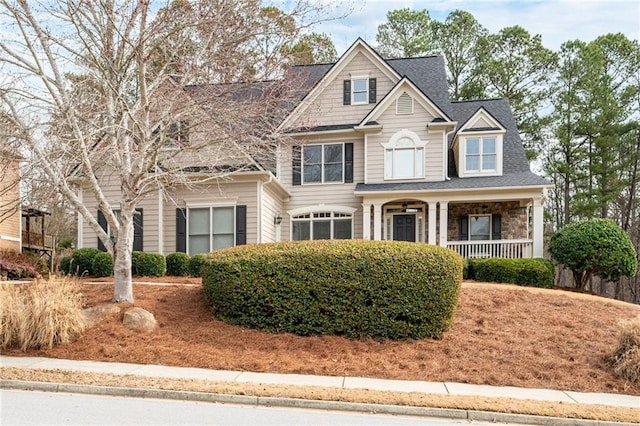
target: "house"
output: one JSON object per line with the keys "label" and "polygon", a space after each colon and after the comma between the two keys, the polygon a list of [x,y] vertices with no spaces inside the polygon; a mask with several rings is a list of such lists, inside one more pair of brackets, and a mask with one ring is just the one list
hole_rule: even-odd
{"label": "house", "polygon": [[[435,244],[453,249],[466,257],[541,257],[543,253],[543,200],[549,181],[531,172],[507,99],[449,102],[444,61],[438,56],[385,60],[359,38],[335,64],[296,66],[290,73],[304,75],[301,98],[278,127],[280,132],[295,142],[281,145],[273,167],[256,166],[198,188],[172,188],[164,196],[161,190],[147,196],[140,204],[136,217],[134,249],[167,254],[178,250],[193,254],[240,244],[309,239],[348,239],[401,240]],[[100,247],[96,234],[80,219],[79,227],[79,247]],[[107,226],[92,199],[84,203],[96,212],[104,230]],[[107,189],[107,196],[117,206],[118,186]]]}
{"label": "house", "polygon": [[21,218],[20,175],[20,161],[23,159],[18,154],[5,148],[0,148],[0,250],[4,250],[21,251]]}

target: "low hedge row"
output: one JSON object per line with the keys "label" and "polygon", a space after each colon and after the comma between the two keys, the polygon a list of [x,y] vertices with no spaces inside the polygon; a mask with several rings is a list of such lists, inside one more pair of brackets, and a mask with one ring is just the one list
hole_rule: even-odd
{"label": "low hedge row", "polygon": [[[111,256],[107,253],[91,248],[77,249],[71,256],[63,257],[60,262],[60,269],[64,274],[68,274],[82,276],[88,275],[98,277],[109,276],[113,274],[113,262]],[[167,268],[165,257],[161,254],[135,251],[132,254],[132,274],[135,276],[150,276],[159,277],[165,275]]]}
{"label": "low hedge row", "polygon": [[514,259],[492,258],[479,258],[475,259],[466,259],[464,267],[464,277],[467,279],[474,279],[480,281],[484,281],[506,283],[528,286],[548,288],[552,288],[554,284],[554,267],[552,262],[548,260],[539,258],[533,259]]}
{"label": "low hedge row", "polygon": [[206,301],[216,316],[233,324],[261,329],[273,332],[288,332],[300,335],[341,335],[354,338],[369,337],[377,339],[438,338],[452,323],[462,277],[462,259],[454,252],[439,247],[405,242],[350,240],[328,240],[324,241],[307,241],[241,246],[210,253],[202,267],[203,285]]}

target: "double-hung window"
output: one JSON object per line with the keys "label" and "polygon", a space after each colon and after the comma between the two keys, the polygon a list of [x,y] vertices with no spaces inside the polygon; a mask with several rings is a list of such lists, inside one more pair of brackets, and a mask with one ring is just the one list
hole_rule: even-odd
{"label": "double-hung window", "polygon": [[188,230],[188,253],[192,255],[200,253],[207,253],[219,249],[234,246],[235,238],[234,207],[214,207],[188,208],[187,226]]}
{"label": "double-hung window", "polygon": [[292,216],[292,240],[311,240],[334,239],[352,239],[352,214],[329,211],[325,212],[316,212],[296,215]]}
{"label": "double-hung window", "polygon": [[497,160],[496,137],[479,137],[477,138],[467,138],[465,148],[465,172],[492,172],[497,170]]}
{"label": "double-hung window", "polygon": [[344,180],[344,143],[336,144],[304,145],[302,148],[302,169],[303,183],[342,183]]}
{"label": "double-hung window", "polygon": [[352,75],[350,79],[343,81],[343,105],[356,105],[373,104],[377,102],[377,90],[376,78],[370,78],[368,73],[360,75]]}
{"label": "double-hung window", "polygon": [[389,143],[382,144],[385,150],[385,179],[401,179],[420,178],[424,177],[424,149],[426,142],[420,140],[416,134],[407,130],[403,130],[392,137]]}
{"label": "double-hung window", "polygon": [[[134,232],[133,251],[143,251],[143,208],[136,208],[133,217]],[[114,231],[108,223],[103,213],[98,209],[97,220],[99,225],[109,236],[112,241],[114,240]],[[121,209],[113,209],[113,213],[119,223],[121,216]],[[101,240],[98,238],[98,249],[102,251],[106,251],[106,248]]]}
{"label": "double-hung window", "polygon": [[351,82],[352,92],[351,96],[352,100],[352,104],[363,104],[368,103],[368,82],[369,82],[368,78],[363,78],[359,79],[353,79]]}

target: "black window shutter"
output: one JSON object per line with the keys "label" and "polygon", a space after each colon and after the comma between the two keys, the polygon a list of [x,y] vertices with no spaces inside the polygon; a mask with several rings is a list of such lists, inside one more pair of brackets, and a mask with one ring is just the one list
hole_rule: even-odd
{"label": "black window shutter", "polygon": [[492,217],[492,240],[501,240],[501,215],[499,214],[493,214]]}
{"label": "black window shutter", "polygon": [[187,210],[180,208],[176,208],[176,252],[187,252],[186,241],[186,220]]}
{"label": "black window shutter", "polygon": [[143,208],[136,208],[136,212],[133,217],[134,231],[133,251],[143,251]]}
{"label": "black window shutter", "polygon": [[376,98],[377,94],[376,87],[376,78],[370,78],[369,81],[369,103],[371,104],[375,104],[377,100]]}
{"label": "black window shutter", "polygon": [[247,205],[237,205],[236,208],[236,245],[242,245],[246,244],[246,236],[247,230],[246,217]]}
{"label": "black window shutter", "polygon": [[469,240],[469,233],[468,235],[469,230],[468,215],[464,215],[459,217],[459,240],[463,241],[468,240]]}
{"label": "black window shutter", "polygon": [[353,143],[345,143],[345,174],[344,183],[353,183]]}
{"label": "black window shutter", "polygon": [[[107,230],[107,224],[106,219],[102,211],[98,210],[97,215],[97,220],[100,227],[106,232]],[[97,246],[98,250],[105,252],[106,248],[101,239],[98,236],[98,242]]]}
{"label": "black window shutter", "polygon": [[349,80],[344,80],[343,83],[343,105],[350,105],[351,103],[351,81]]}
{"label": "black window shutter", "polygon": [[302,151],[302,146],[293,146],[292,153],[292,175],[293,185],[301,185],[301,173],[302,157],[301,159]]}

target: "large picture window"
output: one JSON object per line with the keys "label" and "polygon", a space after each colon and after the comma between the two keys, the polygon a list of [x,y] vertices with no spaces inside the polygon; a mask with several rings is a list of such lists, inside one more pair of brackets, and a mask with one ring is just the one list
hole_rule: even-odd
{"label": "large picture window", "polygon": [[306,145],[302,146],[302,169],[303,183],[307,184],[312,183],[342,183],[344,180],[344,143],[338,143],[336,144]]}
{"label": "large picture window", "polygon": [[491,240],[491,215],[469,215],[469,240]]}
{"label": "large picture window", "polygon": [[345,213],[326,211],[328,212],[316,212],[303,214],[292,216],[292,240],[311,240],[334,239],[352,239],[352,213]]}
{"label": "large picture window", "polygon": [[187,218],[188,240],[188,253],[192,255],[200,253],[207,253],[219,249],[234,246],[235,238],[234,207],[205,207],[201,208],[189,208]]}
{"label": "large picture window", "polygon": [[420,140],[417,134],[404,129],[392,136],[389,142],[382,144],[385,149],[385,179],[399,179],[424,178],[424,150],[426,142]]}
{"label": "large picture window", "polygon": [[496,137],[484,137],[482,138],[466,138],[465,165],[465,172],[474,172],[497,171],[497,162]]}

